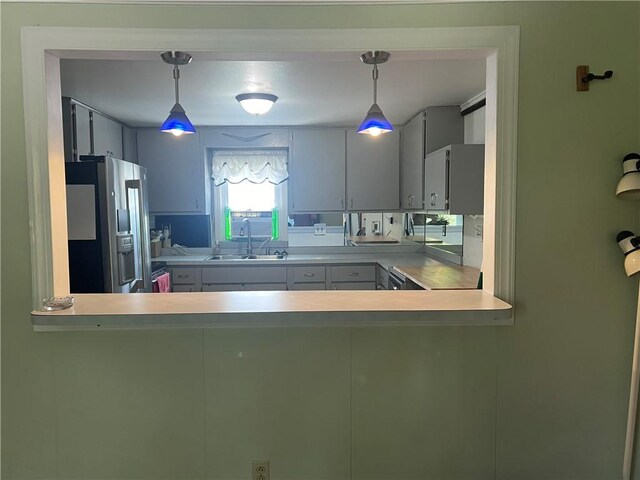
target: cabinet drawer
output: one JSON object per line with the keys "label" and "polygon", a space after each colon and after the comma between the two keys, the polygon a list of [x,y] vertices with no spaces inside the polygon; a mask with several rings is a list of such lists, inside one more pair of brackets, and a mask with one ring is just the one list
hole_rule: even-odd
{"label": "cabinet drawer", "polygon": [[209,284],[218,284],[222,283],[226,284],[237,283],[241,284],[246,283],[286,283],[286,267],[262,267],[238,266],[222,267],[202,268],[202,282]]}
{"label": "cabinet drawer", "polygon": [[297,291],[313,291],[326,290],[326,284],[323,282],[319,283],[295,283],[292,288],[292,290]]}
{"label": "cabinet drawer", "polygon": [[296,283],[306,283],[325,282],[325,266],[301,266],[299,267],[293,267],[293,281]]}
{"label": "cabinet drawer", "polygon": [[195,268],[172,268],[172,280],[173,284],[195,284]]}
{"label": "cabinet drawer", "polygon": [[339,282],[332,284],[332,290],[376,290],[376,286],[375,282]]}
{"label": "cabinet drawer", "polygon": [[286,291],[287,287],[286,283],[266,283],[256,284],[250,283],[252,284],[244,284],[244,291]]}
{"label": "cabinet drawer", "polygon": [[186,284],[188,285],[173,285],[172,290],[174,292],[193,292],[195,288],[195,285],[191,284],[191,285]]}
{"label": "cabinet drawer", "polygon": [[337,282],[375,282],[376,278],[376,267],[373,265],[348,265],[342,266],[331,266],[331,279],[332,283]]}
{"label": "cabinet drawer", "polygon": [[202,292],[218,292],[239,291],[243,290],[243,284],[203,284],[202,287]]}

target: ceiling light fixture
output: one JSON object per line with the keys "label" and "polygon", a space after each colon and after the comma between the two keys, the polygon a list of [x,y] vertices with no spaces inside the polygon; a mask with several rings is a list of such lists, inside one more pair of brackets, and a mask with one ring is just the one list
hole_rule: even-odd
{"label": "ceiling light fixture", "polygon": [[365,118],[358,129],[358,133],[367,134],[373,136],[377,136],[381,134],[393,131],[393,127],[384,115],[377,103],[377,93],[378,65],[387,62],[392,54],[384,51],[370,51],[361,54],[360,58],[363,63],[367,65],[373,65],[373,70],[372,74],[373,82],[373,103],[367,113]]}
{"label": "ceiling light fixture", "polygon": [[168,117],[163,123],[161,127],[162,132],[171,133],[176,136],[180,136],[184,134],[189,134],[197,132],[195,128],[186,115],[185,111],[179,102],[179,66],[189,64],[193,57],[188,53],[177,51],[168,51],[161,54],[162,59],[166,63],[174,66],[173,73],[173,77],[175,81],[175,103],[170,112]]}
{"label": "ceiling light fixture", "polygon": [[246,112],[255,115],[261,115],[270,111],[274,104],[278,99],[277,95],[262,93],[244,93],[236,96],[235,98]]}

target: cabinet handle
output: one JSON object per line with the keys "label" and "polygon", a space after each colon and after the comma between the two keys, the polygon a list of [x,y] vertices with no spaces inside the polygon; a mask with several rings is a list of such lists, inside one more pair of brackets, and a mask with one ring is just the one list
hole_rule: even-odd
{"label": "cabinet handle", "polygon": [[195,201],[196,209],[200,208],[199,207],[199,203],[197,198]]}
{"label": "cabinet handle", "polygon": [[359,274],[358,272],[350,272],[349,271],[348,276],[352,277],[356,277],[360,275]]}
{"label": "cabinet handle", "polygon": [[314,273],[309,272],[305,272],[304,275],[306,277],[313,277],[314,275]]}
{"label": "cabinet handle", "polygon": [[176,276],[179,278],[189,278],[189,275],[183,275],[185,274],[180,275],[180,274]]}
{"label": "cabinet handle", "polygon": [[409,195],[408,198],[408,206],[411,207],[413,206],[413,200],[415,196],[413,195]]}
{"label": "cabinet handle", "polygon": [[340,208],[343,209],[344,209],[344,198],[342,198],[340,204]]}
{"label": "cabinet handle", "polygon": [[353,198],[351,198],[350,203],[350,208],[353,209]]}
{"label": "cabinet handle", "polygon": [[437,194],[435,193],[431,193],[431,206],[436,206],[436,202]]}

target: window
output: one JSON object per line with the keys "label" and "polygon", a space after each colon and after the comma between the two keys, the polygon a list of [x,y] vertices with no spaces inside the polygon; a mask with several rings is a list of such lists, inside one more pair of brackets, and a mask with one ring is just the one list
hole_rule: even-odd
{"label": "window", "polygon": [[251,217],[253,234],[260,238],[270,238],[274,241],[287,241],[287,209],[288,151],[281,149],[263,149],[259,150],[210,150],[214,189],[213,202],[215,238],[218,242],[244,240],[244,230],[242,226],[242,220],[247,217]]}
{"label": "window", "polygon": [[266,181],[259,184],[252,183],[246,180],[239,183],[227,185],[227,207],[233,211],[270,211],[276,208],[276,185]]}

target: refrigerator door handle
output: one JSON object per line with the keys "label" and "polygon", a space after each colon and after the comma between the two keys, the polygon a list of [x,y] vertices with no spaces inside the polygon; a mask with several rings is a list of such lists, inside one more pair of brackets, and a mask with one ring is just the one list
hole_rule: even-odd
{"label": "refrigerator door handle", "polygon": [[143,186],[141,179],[131,179],[125,181],[127,211],[130,211],[129,197],[128,193],[131,188],[137,191],[138,205],[138,213],[137,217],[138,221],[139,235],[141,258],[141,278],[136,280],[135,284],[131,291],[132,293],[138,290],[147,288],[145,277],[145,266],[150,259],[146,259],[147,253],[144,247],[144,234],[145,226],[143,222],[144,207]]}

